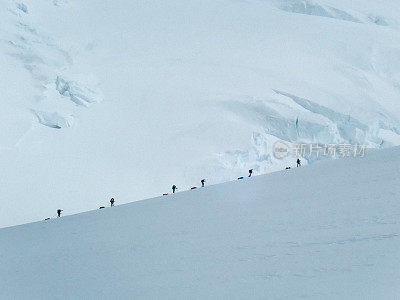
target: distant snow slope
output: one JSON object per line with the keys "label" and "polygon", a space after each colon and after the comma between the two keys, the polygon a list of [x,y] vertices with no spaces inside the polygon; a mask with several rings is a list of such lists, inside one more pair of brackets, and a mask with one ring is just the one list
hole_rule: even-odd
{"label": "distant snow slope", "polygon": [[250,0],[246,1],[220,0],[171,1],[155,0],[142,1],[122,0],[107,1],[89,0],[5,0],[0,3],[0,84],[1,91],[0,130],[0,165],[4,174],[0,180],[3,201],[0,210],[0,227],[41,219],[62,207],[68,213],[90,210],[114,196],[120,204],[166,193],[174,183],[182,190],[198,184],[200,179],[207,178],[208,183],[219,183],[241,175],[251,168],[259,175],[293,164],[294,157],[279,162],[272,156],[271,147],[278,138],[287,142],[356,143],[376,148],[400,145],[400,7],[397,0],[376,1],[372,0]]}
{"label": "distant snow slope", "polygon": [[400,185],[400,147],[371,153],[366,158],[325,161],[313,165],[180,193],[105,209],[0,230],[0,299],[299,299],[396,299],[400,293]]}

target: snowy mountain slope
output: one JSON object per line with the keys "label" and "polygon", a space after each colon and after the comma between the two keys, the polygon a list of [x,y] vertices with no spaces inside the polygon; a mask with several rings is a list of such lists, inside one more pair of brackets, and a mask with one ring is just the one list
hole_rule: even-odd
{"label": "snowy mountain slope", "polygon": [[5,299],[199,299],[396,299],[400,292],[400,201],[400,148],[394,148],[369,153],[365,158],[325,161],[309,166],[255,177],[105,209],[0,230],[0,298]]}
{"label": "snowy mountain slope", "polygon": [[306,142],[367,144],[371,149],[400,145],[400,71],[399,7],[396,0],[376,1],[289,0],[251,1],[212,0],[198,1],[98,1],[94,0],[26,1],[5,0],[0,5],[0,82],[2,106],[0,113],[0,164],[5,175],[0,180],[3,202],[0,211],[0,227],[41,219],[61,207],[69,213],[89,210],[113,196],[121,203],[159,195],[175,184],[182,190],[198,184],[199,179],[206,177],[209,183],[219,183],[237,177],[252,167],[259,175],[293,164],[293,156],[281,162],[273,157],[271,149],[277,138],[289,143]]}

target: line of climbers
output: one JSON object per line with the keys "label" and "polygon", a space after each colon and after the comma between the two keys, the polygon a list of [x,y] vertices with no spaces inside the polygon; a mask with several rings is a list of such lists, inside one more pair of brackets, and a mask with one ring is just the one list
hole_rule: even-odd
{"label": "line of climbers", "polygon": [[[174,184],[172,187],[172,193],[175,193],[178,189],[176,185]],[[114,198],[111,198],[109,202],[110,202],[110,207],[114,207],[114,202],[115,202]],[[57,209],[57,217],[61,217],[61,212],[64,210],[60,209]],[[204,179],[203,179],[199,182],[201,182],[201,187],[204,187],[205,185],[206,180]],[[301,160],[298,158],[296,162],[297,163],[297,167],[301,166]],[[249,173],[248,177],[251,177],[253,172],[253,168],[248,171]],[[238,181],[239,180],[243,179],[243,177],[238,177]],[[198,188],[196,187],[191,187],[192,190]],[[102,206],[98,209],[102,209],[106,207]],[[291,169],[291,167],[286,167],[286,169]],[[168,193],[164,193],[163,195],[168,195]],[[48,220],[51,218],[47,218],[44,220]]]}

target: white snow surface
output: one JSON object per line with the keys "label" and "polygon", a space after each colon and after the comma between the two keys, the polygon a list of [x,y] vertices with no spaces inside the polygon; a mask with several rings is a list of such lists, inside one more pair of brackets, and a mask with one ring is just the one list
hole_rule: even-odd
{"label": "white snow surface", "polygon": [[118,206],[35,223],[0,229],[0,299],[7,299],[397,299],[400,294],[400,147],[376,151],[364,158],[322,161],[309,166],[282,171]]}
{"label": "white snow surface", "polygon": [[234,179],[252,167],[256,175],[279,170],[293,163],[294,157],[281,161],[272,157],[271,148],[277,139],[290,143],[305,142],[366,144],[370,149],[400,145],[400,7],[397,0],[195,0],[191,1],[135,0],[100,1],[96,0],[3,0],[0,4],[0,100],[0,164],[3,174],[0,180],[2,199],[0,210],[0,227],[42,219],[62,207],[67,214],[90,210],[114,196],[121,203],[152,197],[168,191],[174,183],[181,190],[188,189],[206,177],[208,183],[218,183]]}

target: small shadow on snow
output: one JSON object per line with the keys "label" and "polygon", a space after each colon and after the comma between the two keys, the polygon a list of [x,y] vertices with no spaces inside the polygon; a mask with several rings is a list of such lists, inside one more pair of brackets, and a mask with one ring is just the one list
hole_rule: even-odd
{"label": "small shadow on snow", "polygon": [[278,8],[285,11],[292,13],[296,13],[309,15],[330,18],[352,22],[361,23],[361,21],[354,17],[350,14],[344,11],[330,6],[326,6],[320,5],[310,0],[279,0],[278,3]]}
{"label": "small shadow on snow", "polygon": [[16,4],[18,9],[26,14],[28,14],[28,10],[27,6],[23,3],[18,3]]}
{"label": "small shadow on snow", "polygon": [[48,127],[58,129],[71,127],[73,125],[74,119],[72,116],[63,116],[59,114],[56,112],[49,112],[39,111],[31,109],[31,111],[37,118],[40,124],[41,124]]}
{"label": "small shadow on snow", "polygon": [[380,26],[389,26],[389,22],[384,18],[379,16],[371,15],[370,16],[369,14],[368,19],[370,22]]}
{"label": "small shadow on snow", "polygon": [[68,0],[53,0],[53,4],[56,6],[62,6],[68,4]]}
{"label": "small shadow on snow", "polygon": [[80,106],[84,106],[86,107],[95,102],[100,102],[101,100],[100,96],[95,92],[93,90],[74,81],[70,81],[65,79],[60,76],[57,76],[55,84],[56,84],[56,89],[59,93],[61,95],[69,98],[71,101]]}

